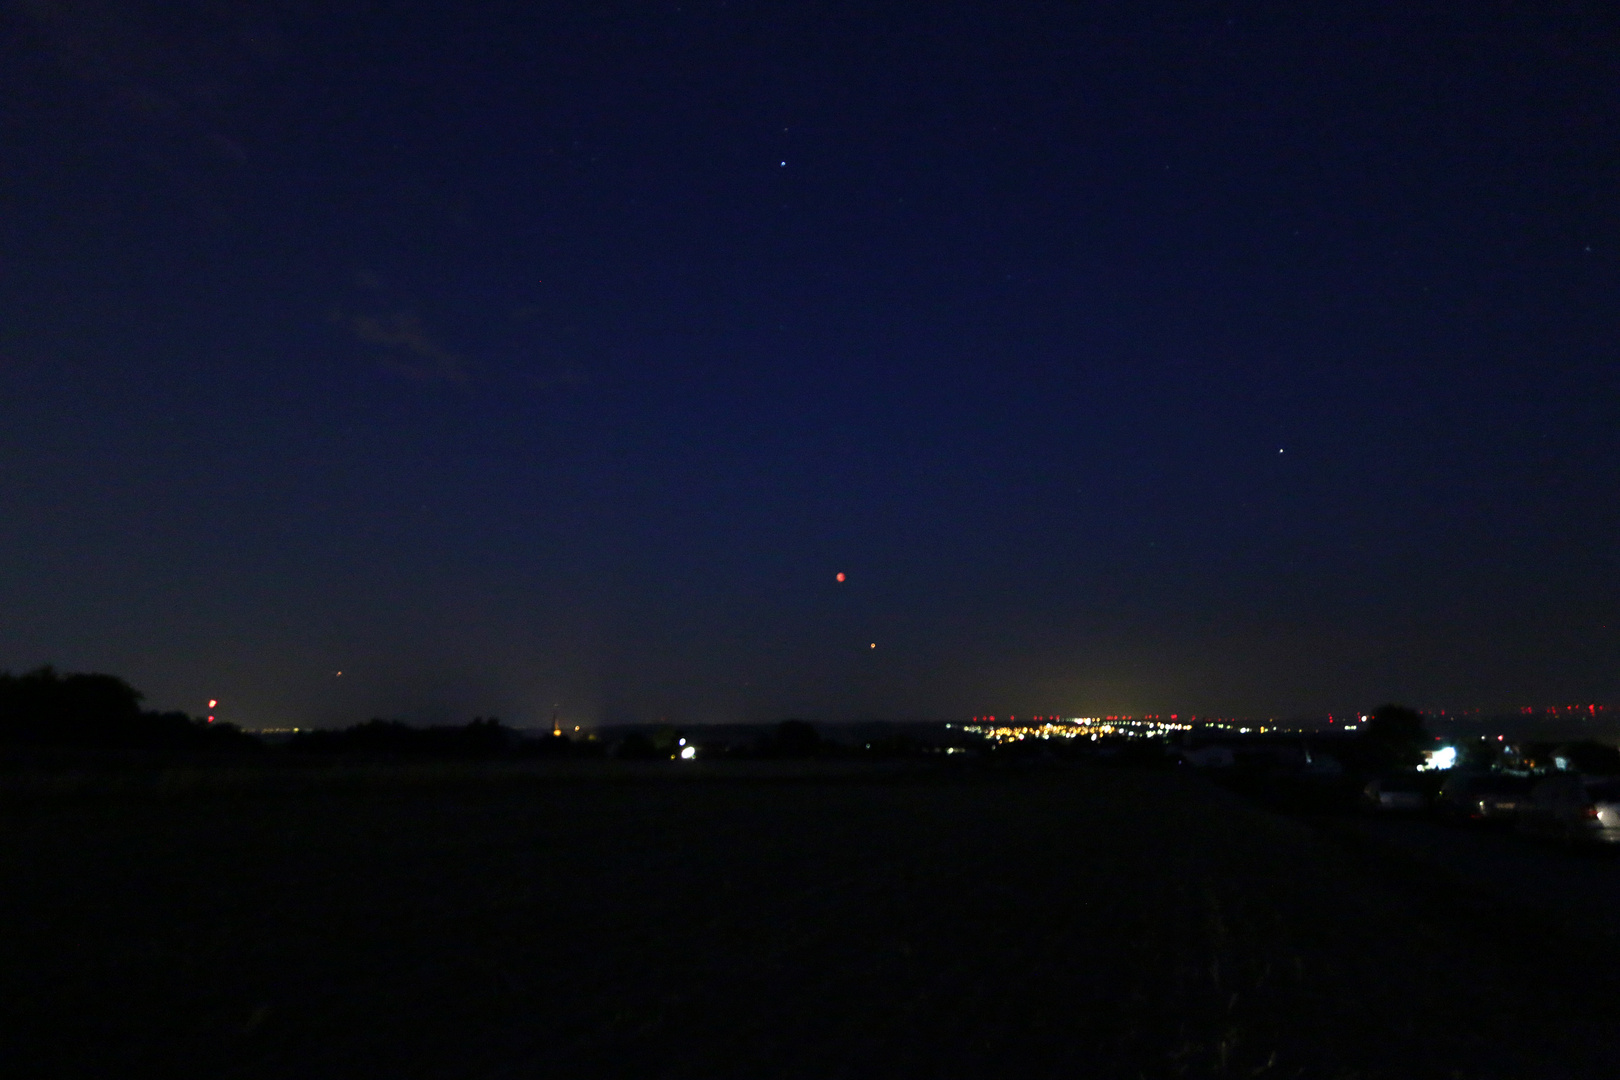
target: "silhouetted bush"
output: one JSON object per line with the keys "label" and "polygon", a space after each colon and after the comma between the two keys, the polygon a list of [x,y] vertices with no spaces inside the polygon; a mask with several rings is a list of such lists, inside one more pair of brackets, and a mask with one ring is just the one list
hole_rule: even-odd
{"label": "silhouetted bush", "polygon": [[665,726],[652,731],[633,731],[625,735],[619,742],[614,755],[622,760],[666,760],[674,758],[679,751],[681,735],[673,727]]}

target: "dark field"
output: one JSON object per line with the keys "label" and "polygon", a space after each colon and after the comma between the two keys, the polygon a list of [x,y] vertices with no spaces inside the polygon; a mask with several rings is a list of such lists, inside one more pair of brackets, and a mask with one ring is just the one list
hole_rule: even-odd
{"label": "dark field", "polygon": [[634,774],[584,770],[479,773],[449,769],[184,776],[11,793],[0,808],[1,964],[0,1069],[5,1075],[436,1076],[1251,1076],[1510,1077],[1608,1075],[1615,992],[1609,943],[1572,941],[1566,928],[1505,921],[1463,885],[1437,883],[1413,865],[1345,845],[1178,774],[1122,771],[709,774],[675,768]]}

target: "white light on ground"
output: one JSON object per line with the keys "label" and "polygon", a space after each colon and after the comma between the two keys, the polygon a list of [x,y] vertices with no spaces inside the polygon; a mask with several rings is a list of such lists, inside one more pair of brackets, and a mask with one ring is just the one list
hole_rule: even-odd
{"label": "white light on ground", "polygon": [[1449,770],[1455,766],[1457,755],[1456,747],[1447,746],[1427,753],[1427,761],[1421,768],[1425,770]]}
{"label": "white light on ground", "polygon": [[680,753],[680,757],[684,760],[691,760],[695,758],[696,754],[696,748],[692,746],[685,746]]}

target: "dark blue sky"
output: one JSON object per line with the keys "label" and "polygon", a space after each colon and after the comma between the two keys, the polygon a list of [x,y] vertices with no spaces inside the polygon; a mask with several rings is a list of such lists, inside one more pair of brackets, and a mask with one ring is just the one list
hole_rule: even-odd
{"label": "dark blue sky", "polygon": [[1150,711],[1277,715],[1402,701],[1455,709],[1617,697],[1620,344],[1620,31],[1605,7],[1579,4],[889,3],[394,4],[36,0],[0,5],[0,666],[113,670],[147,690],[153,703],[258,724],[348,722],[368,716],[709,720]]}

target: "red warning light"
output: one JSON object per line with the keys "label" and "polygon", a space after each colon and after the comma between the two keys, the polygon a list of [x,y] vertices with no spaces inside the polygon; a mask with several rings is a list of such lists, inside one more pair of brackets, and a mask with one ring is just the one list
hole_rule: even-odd
{"label": "red warning light", "polygon": [[836,575],[836,582],[842,583],[846,581],[846,576],[844,572],[838,572]]}

